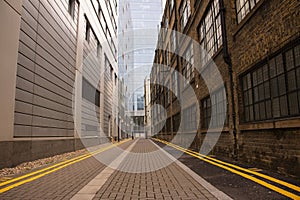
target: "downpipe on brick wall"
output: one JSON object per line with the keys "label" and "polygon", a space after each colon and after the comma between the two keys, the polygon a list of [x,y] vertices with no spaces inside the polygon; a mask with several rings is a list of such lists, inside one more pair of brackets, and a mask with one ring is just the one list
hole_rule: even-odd
{"label": "downpipe on brick wall", "polygon": [[233,153],[234,159],[237,159],[238,157],[238,147],[237,138],[236,119],[235,105],[234,90],[233,73],[231,57],[230,56],[228,50],[227,36],[225,18],[225,12],[226,12],[224,4],[224,0],[219,0],[220,11],[221,23],[222,32],[223,52],[223,57],[225,62],[228,66],[230,86],[230,95],[232,107],[232,115],[233,131],[232,129],[234,140],[234,146]]}

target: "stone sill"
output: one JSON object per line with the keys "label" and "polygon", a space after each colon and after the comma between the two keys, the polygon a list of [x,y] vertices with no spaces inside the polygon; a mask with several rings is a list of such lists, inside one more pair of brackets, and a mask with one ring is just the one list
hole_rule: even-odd
{"label": "stone sill", "polygon": [[240,124],[240,126],[239,126],[241,131],[250,130],[258,130],[271,129],[282,128],[280,129],[287,128],[299,128],[300,126],[300,118],[296,118],[294,119],[284,119],[276,121],[265,121],[253,123],[245,124]]}
{"label": "stone sill", "polygon": [[209,129],[209,133],[213,133],[216,132],[214,133],[221,132],[229,132],[229,129],[226,125],[226,127],[220,128],[216,128],[204,129],[200,129],[200,133],[203,134],[207,134],[207,132]]}

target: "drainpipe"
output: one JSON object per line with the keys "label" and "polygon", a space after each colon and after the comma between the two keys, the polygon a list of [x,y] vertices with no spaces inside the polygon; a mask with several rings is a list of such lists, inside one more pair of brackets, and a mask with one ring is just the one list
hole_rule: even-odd
{"label": "drainpipe", "polygon": [[[174,1],[174,8],[173,6],[175,17],[175,29],[177,30],[173,30],[171,31],[176,31],[175,38],[176,36],[176,44],[175,53],[177,65],[177,68],[180,72],[180,61],[179,50],[179,46],[178,31],[179,33],[178,26],[178,18],[177,11],[178,7],[177,2],[176,0],[172,0]],[[178,78],[177,79],[177,83],[176,83],[178,87],[177,88],[177,98],[180,99],[181,97],[181,85]],[[179,135],[180,140],[180,144],[182,144],[182,134],[180,131]],[[172,123],[172,135],[174,134],[173,131],[174,130],[173,125],[174,127],[173,121]],[[176,135],[178,134],[178,130],[177,129]],[[179,114],[182,115],[182,113]],[[177,73],[179,73],[178,71]]]}
{"label": "drainpipe", "polygon": [[238,155],[237,148],[238,150],[237,137],[236,120],[235,103],[234,92],[233,73],[232,63],[231,58],[229,54],[228,48],[227,37],[226,27],[225,12],[224,0],[219,0],[220,10],[221,24],[222,32],[223,52],[223,57],[226,64],[228,65],[229,73],[231,96],[230,96],[232,104],[232,116],[233,128],[234,144],[234,148],[233,153],[234,159],[237,159]]}

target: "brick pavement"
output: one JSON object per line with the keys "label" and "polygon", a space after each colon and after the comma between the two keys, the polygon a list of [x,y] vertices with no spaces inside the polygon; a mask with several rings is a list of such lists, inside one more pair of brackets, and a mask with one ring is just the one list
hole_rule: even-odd
{"label": "brick pavement", "polygon": [[[67,167],[33,181],[17,187],[10,190],[4,193],[0,194],[0,199],[15,200],[31,200],[54,199],[69,199],[73,196],[83,187],[91,180],[99,174],[106,166],[93,157],[88,158],[88,159],[78,162]],[[126,148],[131,142],[126,143],[121,145],[122,148]]]}
{"label": "brick pavement", "polygon": [[[91,157],[33,181],[12,189],[0,195],[0,199],[72,199],[104,199],[201,199],[217,199],[216,196],[223,198],[229,198],[225,194],[210,185],[187,168],[177,161],[172,163],[170,162],[171,158],[163,151],[153,154],[152,153],[157,151],[159,147],[154,144],[151,140],[141,139],[127,142],[123,144],[118,148],[100,153],[96,158]],[[105,161],[114,163],[113,168],[108,167],[97,160],[97,158],[109,158]],[[157,170],[153,170],[161,164],[167,164],[171,164]],[[128,169],[133,170],[128,172]]]}
{"label": "brick pavement", "polygon": [[[196,199],[218,199],[200,183],[205,181],[200,178],[190,170],[188,174],[187,169],[182,166],[182,164],[178,164],[178,161],[172,163],[167,161],[172,159],[162,151],[157,151],[159,147],[149,140],[139,139],[129,151],[133,154],[128,154],[115,171],[111,173],[110,177],[106,179],[105,183],[102,184],[99,190],[92,195],[94,195],[93,200],[104,199]],[[222,199],[230,198],[210,185],[210,190],[219,192]],[[145,168],[145,164],[152,167],[153,170]],[[159,167],[159,163],[164,166],[157,170],[154,169]],[[126,172],[130,168],[133,172]],[[91,196],[87,196],[87,199],[91,199]],[[155,155],[150,153],[156,151]],[[170,165],[165,166],[163,165],[170,163]],[[209,185],[207,182],[204,184]],[[134,173],[134,167],[136,171]]]}

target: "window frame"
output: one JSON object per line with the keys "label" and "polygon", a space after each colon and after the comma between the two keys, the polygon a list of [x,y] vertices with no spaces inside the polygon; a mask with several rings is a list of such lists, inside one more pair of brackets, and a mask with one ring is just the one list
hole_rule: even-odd
{"label": "window frame", "polygon": [[191,15],[191,7],[190,0],[183,0],[180,6],[179,12],[180,14],[180,20],[181,32],[183,32],[185,28],[188,23],[189,19]]}
{"label": "window frame", "polygon": [[85,42],[86,40],[89,44],[90,40],[91,35],[90,35],[92,31],[91,29],[92,29],[91,25],[86,15],[85,16]]}
{"label": "window frame", "polygon": [[[243,123],[248,123],[269,120],[274,121],[280,119],[298,117],[300,116],[300,42],[298,41],[293,45],[289,45],[289,47],[280,49],[279,51],[255,66],[250,70],[240,76],[242,103],[241,105],[243,110],[242,119]],[[264,72],[267,68],[267,76],[263,83],[259,82],[257,85],[257,81],[260,71]],[[291,53],[293,66],[290,66],[288,62],[287,55],[290,51]],[[265,86],[260,88],[261,83],[269,86]],[[289,77],[290,73],[294,78]]]}
{"label": "window frame", "polygon": [[172,89],[174,94],[173,99],[176,99],[178,95],[179,91],[178,90],[179,86],[178,81],[178,74],[179,72],[175,69],[172,74],[171,76],[172,82]]}
{"label": "window frame", "polygon": [[190,42],[187,47],[184,53],[183,52],[182,63],[182,73],[185,78],[184,84],[183,84],[185,89],[189,83],[195,78],[194,69],[194,51],[193,42]]}
{"label": "window frame", "polygon": [[[228,125],[228,108],[227,97],[226,88],[225,86],[216,90],[210,95],[209,95],[201,100],[201,128],[204,129],[208,129],[209,127],[214,128],[219,128],[219,127]],[[221,118],[225,113],[225,119],[223,122],[223,118]],[[215,108],[214,112],[211,108]]]}
{"label": "window frame", "polygon": [[170,20],[171,22],[171,18],[174,8],[174,0],[170,0],[168,1],[169,15]]}
{"label": "window frame", "polygon": [[[68,0],[68,12],[73,20],[77,22],[78,18],[79,10],[79,4],[78,0]],[[77,12],[76,10],[77,8]]]}
{"label": "window frame", "polygon": [[[236,18],[237,24],[240,24],[247,16],[250,13],[254,10],[257,5],[261,0],[235,0],[235,6]],[[239,12],[240,14],[243,8],[247,9],[244,11],[244,15],[239,18]],[[242,5],[241,6],[241,1],[244,1],[244,4]],[[247,5],[248,5],[248,11],[247,8],[244,7]],[[252,7],[251,3],[251,1],[254,5]],[[240,8],[238,8],[238,4],[239,6],[240,4]],[[239,4],[238,3],[239,1]]]}
{"label": "window frame", "polygon": [[223,46],[222,35],[222,28],[220,10],[220,5],[219,0],[213,0],[209,5],[206,10],[205,14],[201,20],[197,29],[197,30],[199,37],[199,42],[200,44],[206,52],[202,52],[201,58],[204,62],[205,63],[209,60],[209,56],[212,57]]}
{"label": "window frame", "polygon": [[197,113],[197,105],[198,104],[194,103],[183,110],[183,126],[182,126],[184,131],[197,131],[198,126],[197,123],[198,118]]}
{"label": "window frame", "polygon": [[[98,107],[100,107],[100,91],[96,88],[84,77],[82,77],[82,98],[83,98],[93,104]],[[94,95],[91,93],[94,92]]]}

